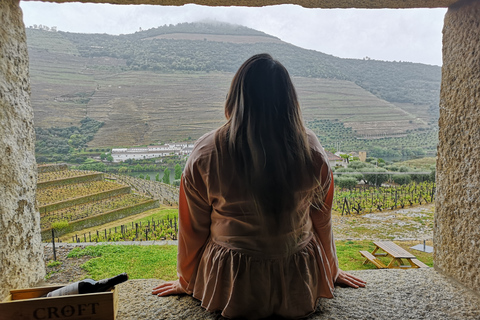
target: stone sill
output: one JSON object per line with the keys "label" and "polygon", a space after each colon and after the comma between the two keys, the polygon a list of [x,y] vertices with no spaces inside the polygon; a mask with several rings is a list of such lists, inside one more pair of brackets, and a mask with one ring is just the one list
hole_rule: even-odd
{"label": "stone sill", "polygon": [[[334,299],[322,299],[316,313],[305,319],[327,319],[331,320],[342,319],[438,319],[461,320],[480,319],[480,297],[457,283],[440,274],[432,268],[403,270],[392,269],[351,271],[351,273],[360,277],[368,282],[366,288],[357,289],[336,287]],[[138,319],[176,319],[214,319],[219,320],[224,318],[216,313],[210,313],[201,308],[199,301],[189,296],[174,296],[161,298],[151,294],[151,289],[162,281],[155,279],[143,279],[141,280],[131,280],[118,286],[120,295],[119,308],[117,320]]]}

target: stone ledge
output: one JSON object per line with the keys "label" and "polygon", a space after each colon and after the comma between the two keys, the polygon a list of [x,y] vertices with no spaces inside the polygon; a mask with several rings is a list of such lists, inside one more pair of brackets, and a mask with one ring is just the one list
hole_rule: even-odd
{"label": "stone ledge", "polygon": [[[336,287],[334,299],[322,299],[316,313],[306,319],[312,320],[317,319],[388,319],[392,318],[401,319],[456,319],[461,320],[480,319],[480,297],[437,272],[432,268],[426,269],[404,270],[391,269],[351,271],[351,273],[365,279],[368,283],[366,288],[358,289]],[[218,320],[225,319],[216,313],[210,313],[201,308],[199,301],[189,296],[176,296],[160,298],[151,294],[151,289],[162,281],[153,278],[144,280],[132,280],[118,286],[120,302],[117,320],[136,319],[214,319]]]}
{"label": "stone ledge", "polygon": [[126,4],[168,5],[178,6],[192,3],[200,5],[213,6],[241,6],[258,7],[270,5],[291,4],[296,4],[308,8],[368,8],[372,9],[391,8],[396,9],[403,8],[430,8],[447,7],[457,2],[459,0],[368,0],[295,0],[291,1],[281,0],[238,0],[234,1],[218,0],[129,0],[40,0],[44,2],[52,2],[63,3],[72,2],[95,3]]}

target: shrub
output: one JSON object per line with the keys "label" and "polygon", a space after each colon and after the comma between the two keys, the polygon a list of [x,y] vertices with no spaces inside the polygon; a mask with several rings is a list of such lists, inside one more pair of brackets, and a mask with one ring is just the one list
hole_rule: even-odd
{"label": "shrub", "polygon": [[354,188],[357,184],[357,180],[355,177],[351,176],[337,176],[339,177],[334,177],[334,181],[337,186],[343,189],[350,189]]}
{"label": "shrub", "polygon": [[50,227],[60,234],[61,234],[65,233],[63,232],[64,230],[69,228],[69,222],[66,220],[59,220],[61,221],[53,222]]}
{"label": "shrub", "polygon": [[[375,166],[369,163],[357,161],[351,161],[349,164],[348,168],[351,169],[355,170],[365,168],[370,168]],[[353,170],[348,170],[351,171]]]}
{"label": "shrub", "polygon": [[401,185],[407,184],[411,182],[411,177],[410,175],[402,174],[400,175],[393,175],[392,178],[393,181],[398,184]]}

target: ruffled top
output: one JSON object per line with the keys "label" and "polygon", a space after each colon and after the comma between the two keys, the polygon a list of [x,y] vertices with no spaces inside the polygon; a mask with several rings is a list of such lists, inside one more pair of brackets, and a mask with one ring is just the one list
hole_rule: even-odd
{"label": "ruffled top", "polygon": [[338,274],[338,264],[332,230],[331,207],[333,196],[333,185],[332,174],[324,151],[313,132],[307,131],[319,182],[317,193],[321,198],[310,198],[312,193],[305,190],[297,193],[298,200],[294,223],[288,223],[272,230],[267,225],[269,219],[262,219],[251,210],[251,200],[247,192],[240,187],[235,176],[235,170],[215,148],[215,130],[198,140],[188,160],[181,181],[179,203],[178,274],[181,286],[190,294],[201,301],[204,308],[210,311],[221,310],[224,318],[244,317],[252,320],[274,315],[292,318],[303,317],[315,311],[318,298],[333,298],[334,282]]}

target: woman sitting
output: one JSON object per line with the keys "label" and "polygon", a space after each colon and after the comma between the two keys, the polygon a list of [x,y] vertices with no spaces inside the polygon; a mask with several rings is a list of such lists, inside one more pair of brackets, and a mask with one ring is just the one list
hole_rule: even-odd
{"label": "woman sitting", "polygon": [[315,311],[319,298],[333,298],[334,282],[356,288],[365,286],[365,282],[339,269],[332,229],[331,211],[334,189],[332,173],[325,153],[314,133],[304,127],[295,90],[286,68],[267,54],[252,56],[243,64],[233,78],[225,106],[226,124],[198,140],[187,162],[181,182],[179,199],[178,280],[164,283],[153,289],[152,293],[161,296],[187,293],[200,300],[204,308],[210,311],[221,310],[224,317],[256,319],[274,315],[292,318],[307,316]]}

